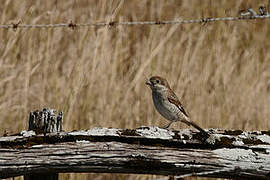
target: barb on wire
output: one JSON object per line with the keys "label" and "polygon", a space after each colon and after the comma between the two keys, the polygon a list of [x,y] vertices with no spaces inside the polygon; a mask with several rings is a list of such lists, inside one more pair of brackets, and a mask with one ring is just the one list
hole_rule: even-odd
{"label": "barb on wire", "polygon": [[108,23],[108,26],[113,27],[111,26],[115,26],[117,22],[116,21],[112,21]]}
{"label": "barb on wire", "polygon": [[21,24],[21,20],[17,23],[5,24],[0,24],[0,29],[9,29],[11,28],[15,30],[19,28],[59,28],[68,27],[74,30],[75,28],[82,27],[104,27],[109,26],[107,27],[118,26],[123,26],[144,25],[167,25],[180,24],[178,25],[187,24],[203,24],[203,25],[210,22],[229,21],[240,21],[244,20],[265,19],[270,18],[270,15],[267,10],[265,6],[260,6],[259,9],[259,14],[251,8],[250,8],[246,10],[241,10],[239,16],[233,17],[218,17],[208,18],[194,19],[186,20],[156,21],[144,21],[122,22],[117,22],[117,21],[94,23],[95,22],[81,24],[77,24],[71,21],[69,22],[71,23],[51,24]]}
{"label": "barb on wire", "polygon": [[73,31],[77,26],[77,25],[71,21],[70,22],[68,25],[68,27],[70,27]]}
{"label": "barb on wire", "polygon": [[269,14],[266,7],[264,6],[260,6],[259,8],[260,14],[261,16],[268,15]]}
{"label": "barb on wire", "polygon": [[12,27],[14,31],[16,31],[18,27],[21,22],[21,20],[16,23],[12,23]]}

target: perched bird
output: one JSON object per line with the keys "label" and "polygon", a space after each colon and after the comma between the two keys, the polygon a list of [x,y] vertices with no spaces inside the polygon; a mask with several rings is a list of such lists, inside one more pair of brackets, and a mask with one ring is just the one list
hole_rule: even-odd
{"label": "perched bird", "polygon": [[170,121],[164,128],[169,128],[169,127],[173,122],[180,121],[190,126],[190,125],[197,129],[202,133],[205,135],[209,136],[209,134],[204,130],[192,121],[190,119],[187,113],[184,109],[181,103],[176,95],[171,89],[166,79],[163,78],[158,76],[154,76],[145,82],[151,88],[152,92],[152,97],[154,104],[155,107],[160,114],[165,118]]}

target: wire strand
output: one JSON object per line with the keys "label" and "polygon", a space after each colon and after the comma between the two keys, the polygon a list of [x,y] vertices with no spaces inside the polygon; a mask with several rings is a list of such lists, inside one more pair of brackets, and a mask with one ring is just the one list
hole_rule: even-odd
{"label": "wire strand", "polygon": [[141,21],[121,22],[114,21],[110,22],[106,22],[86,23],[78,23],[78,24],[71,21],[70,23],[50,24],[21,24],[21,22],[8,24],[0,24],[0,29],[13,29],[22,28],[26,29],[35,28],[63,28],[67,27],[72,29],[82,27],[96,27],[117,26],[124,26],[145,25],[167,25],[180,24],[178,25],[187,24],[203,24],[211,22],[230,21],[242,21],[251,20],[262,19],[266,19],[270,18],[270,14],[265,15],[242,16],[234,17],[226,17],[206,18],[197,19],[183,20],[159,21]]}

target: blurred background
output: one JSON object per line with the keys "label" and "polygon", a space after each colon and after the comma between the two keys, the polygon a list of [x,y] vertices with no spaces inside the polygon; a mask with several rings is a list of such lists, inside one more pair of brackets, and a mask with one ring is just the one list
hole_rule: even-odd
{"label": "blurred background", "polygon": [[[74,28],[64,28],[0,29],[0,136],[5,133],[13,134],[28,128],[28,117],[30,111],[47,107],[53,108],[64,111],[64,127],[65,131],[88,129],[95,127],[134,128],[142,126],[164,126],[167,122],[155,110],[152,102],[151,91],[145,84],[145,80],[153,75],[158,75],[166,78],[175,92],[181,100],[192,119],[204,128],[217,128],[251,130],[269,130],[270,126],[270,35],[270,19],[243,21],[177,25],[148,25]],[[216,17],[239,16],[239,10],[251,8],[257,11],[260,5],[265,5],[269,11],[269,1],[263,1],[241,0],[237,1],[193,0],[157,0],[153,1],[141,0],[113,0],[109,1],[87,0],[74,1],[56,0],[47,1],[37,0],[27,0],[19,1],[3,0],[0,7],[1,15],[1,24],[7,24],[21,22],[21,24],[41,24],[102,22],[117,21],[154,21],[192,19]],[[92,179],[96,180],[107,179],[138,179],[152,179],[158,176],[107,174],[61,174],[59,179]],[[174,129],[188,128],[185,124],[175,123],[170,127]],[[204,179],[202,178],[186,178],[190,179]]]}

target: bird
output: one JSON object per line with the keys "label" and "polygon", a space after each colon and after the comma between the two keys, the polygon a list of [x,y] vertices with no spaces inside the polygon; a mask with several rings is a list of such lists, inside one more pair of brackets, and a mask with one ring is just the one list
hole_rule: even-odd
{"label": "bird", "polygon": [[162,128],[168,129],[173,122],[175,122],[179,121],[184,123],[190,126],[192,126],[198,130],[203,134],[209,136],[209,134],[198,125],[192,121],[191,121],[189,116],[178,98],[171,88],[167,80],[166,79],[159,76],[152,76],[151,78],[146,81],[146,86],[147,85],[151,88],[152,92],[152,97],[154,105],[157,111],[166,119],[170,121],[167,125]]}

